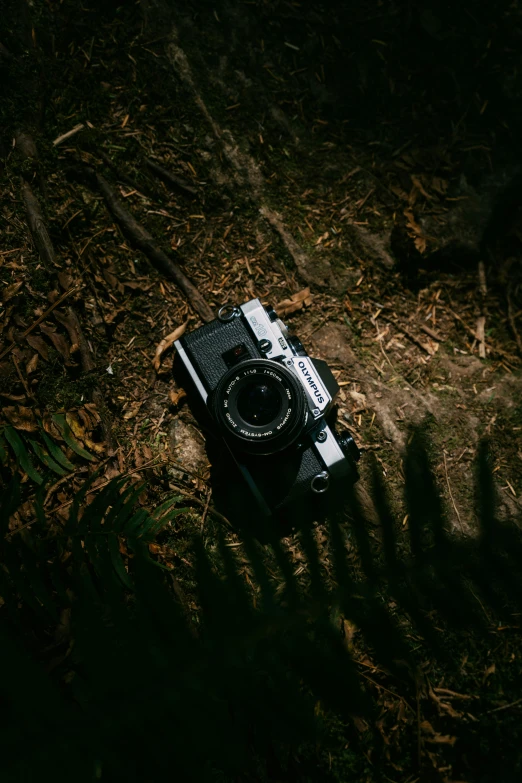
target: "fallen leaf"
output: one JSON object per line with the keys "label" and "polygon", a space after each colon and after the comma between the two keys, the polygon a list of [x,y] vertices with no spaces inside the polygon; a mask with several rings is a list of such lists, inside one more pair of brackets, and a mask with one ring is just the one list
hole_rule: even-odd
{"label": "fallen leaf", "polygon": [[123,293],[124,289],[122,284],[114,273],[108,269],[103,269],[103,275],[106,281],[112,288],[117,290],[121,293]]}
{"label": "fallen leaf", "polygon": [[186,397],[186,392],[182,389],[178,390],[170,389],[169,392],[169,398],[171,402],[174,406],[178,405],[180,401]]}
{"label": "fallen leaf", "polygon": [[288,299],[286,299],[276,305],[275,309],[279,317],[283,317],[303,308],[303,306],[309,306],[312,301],[312,297],[310,293],[310,289],[308,287],[294,294]]}
{"label": "fallen leaf", "polygon": [[31,432],[36,432],[38,428],[32,409],[23,406],[19,406],[16,408],[13,406],[8,406],[3,408],[3,413],[15,429]]}
{"label": "fallen leaf", "polygon": [[36,335],[31,334],[26,337],[28,344],[38,352],[44,361],[47,361],[49,357],[48,354],[48,347],[45,341],[40,337]]}
{"label": "fallen leaf", "polygon": [[65,417],[66,421],[75,437],[83,441],[85,440],[86,434],[84,427],[81,424],[77,415],[71,412],[67,412]]}
{"label": "fallen leaf", "polygon": [[154,369],[158,372],[161,364],[161,355],[178,339],[182,336],[185,331],[188,321],[187,321],[160,341],[156,349],[153,364]]}
{"label": "fallen leaf", "polygon": [[5,303],[15,296],[23,285],[23,281],[19,281],[7,286],[2,293],[2,299],[4,303]]}
{"label": "fallen leaf", "polygon": [[44,323],[40,324],[40,330],[50,339],[56,349],[63,357],[67,365],[72,366],[73,364],[70,359],[70,352],[69,347],[64,337],[49,326]]}
{"label": "fallen leaf", "polygon": [[79,337],[76,320],[69,309],[66,316],[57,311],[54,312],[54,316],[59,323],[66,328],[71,344],[70,353],[74,352],[73,348],[78,351]]}
{"label": "fallen leaf", "polygon": [[43,427],[46,433],[56,440],[62,441],[64,440],[62,434],[59,429],[53,421],[49,413],[45,413],[42,420]]}
{"label": "fallen leaf", "polygon": [[85,409],[87,409],[97,424],[101,421],[101,418],[96,405],[95,403],[86,403],[84,406]]}
{"label": "fallen leaf", "polygon": [[144,292],[148,291],[153,287],[153,283],[148,284],[146,283],[142,283],[134,281],[123,281],[123,285],[133,290],[140,290]]}
{"label": "fallen leaf", "polygon": [[95,442],[90,439],[86,434],[83,438],[83,442],[86,447],[97,454],[103,454],[106,450],[106,446],[105,442]]}
{"label": "fallen leaf", "polygon": [[123,415],[123,419],[128,420],[133,419],[139,411],[142,405],[142,401],[134,401],[130,405]]}
{"label": "fallen leaf", "polygon": [[69,273],[63,271],[59,271],[57,275],[60,284],[62,288],[66,291],[71,287],[73,283],[73,279]]}
{"label": "fallen leaf", "polygon": [[38,353],[35,353],[31,359],[27,362],[26,367],[26,372],[28,375],[35,371],[36,370],[39,358]]}

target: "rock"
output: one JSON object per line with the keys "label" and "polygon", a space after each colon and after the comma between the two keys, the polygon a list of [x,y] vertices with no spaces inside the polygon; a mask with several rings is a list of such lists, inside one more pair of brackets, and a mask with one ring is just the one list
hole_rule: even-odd
{"label": "rock", "polygon": [[[168,434],[169,446],[175,460],[188,470],[194,473],[203,474],[207,468],[208,464],[208,460],[203,437],[197,429],[191,424],[186,422],[177,416],[171,423]],[[172,468],[174,474],[180,475],[184,472]]]}
{"label": "rock", "polygon": [[340,324],[327,324],[317,331],[313,336],[312,341],[314,350],[311,354],[330,363],[339,363],[348,366],[358,366],[358,362],[349,343],[350,334],[348,328]]}
{"label": "rock", "polygon": [[[415,213],[415,230],[403,220],[396,223],[390,237],[390,249],[397,262],[397,267],[403,274],[415,276],[420,269],[427,271],[458,271],[475,265],[479,259],[486,257],[509,232],[520,210],[522,183],[522,174],[517,164],[509,163],[497,167],[491,174],[478,176],[461,174],[448,195],[453,200],[432,209],[425,216]],[[425,240],[425,249],[422,253],[419,248],[420,239]]]}

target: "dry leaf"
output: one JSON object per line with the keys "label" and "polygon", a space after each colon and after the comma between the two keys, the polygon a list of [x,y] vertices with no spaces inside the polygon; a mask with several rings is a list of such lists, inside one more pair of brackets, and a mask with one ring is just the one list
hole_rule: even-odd
{"label": "dry leaf", "polygon": [[38,353],[35,353],[31,359],[27,362],[26,367],[26,371],[27,375],[28,375],[35,371],[37,367],[38,361],[39,358]]}
{"label": "dry leaf", "polygon": [[50,339],[57,351],[61,354],[65,361],[65,363],[71,366],[70,354],[69,347],[64,337],[49,326],[44,323],[40,324],[40,330]]}
{"label": "dry leaf", "polygon": [[421,254],[425,252],[427,247],[427,242],[425,237],[423,236],[417,236],[414,240],[414,244],[416,248]]}
{"label": "dry leaf", "polygon": [[420,179],[414,175],[409,175],[411,176],[411,180],[414,185],[421,193],[424,197],[430,200],[433,200],[433,196],[430,195],[425,189]]}
{"label": "dry leaf", "polygon": [[123,416],[124,419],[127,420],[133,419],[139,411],[142,405],[142,401],[136,401],[131,403],[129,407],[125,412]]}
{"label": "dry leaf", "polygon": [[26,337],[28,344],[38,352],[44,361],[48,361],[48,347],[45,341],[41,337],[31,334]]}
{"label": "dry leaf", "polygon": [[153,361],[154,368],[158,373],[161,363],[161,355],[178,339],[182,336],[185,331],[188,321],[187,321],[171,333],[161,340],[156,349]]}
{"label": "dry leaf", "polygon": [[86,434],[85,430],[81,424],[77,415],[70,412],[66,413],[66,421],[75,437],[85,442]]}
{"label": "dry leaf", "polygon": [[42,421],[45,432],[51,436],[54,440],[64,441],[63,437],[59,429],[53,421],[49,413],[44,413]]}
{"label": "dry leaf", "polygon": [[117,290],[121,293],[123,293],[124,289],[122,284],[113,272],[107,269],[103,269],[103,275],[106,281],[112,288]]}
{"label": "dry leaf", "polygon": [[3,408],[3,413],[12,425],[14,428],[30,432],[35,432],[38,428],[32,409],[23,406],[15,407],[8,406]]}
{"label": "dry leaf", "polygon": [[186,397],[186,392],[182,389],[178,390],[170,389],[169,392],[169,398],[171,402],[174,406],[178,405],[180,401]]}
{"label": "dry leaf", "polygon": [[76,319],[71,314],[70,308],[65,316],[57,311],[54,312],[54,316],[59,323],[66,328],[72,345],[70,351],[70,353],[74,352],[72,347],[76,346],[76,350],[78,350],[79,338]]}
{"label": "dry leaf", "polygon": [[19,281],[7,286],[3,291],[2,296],[3,303],[5,303],[16,295],[22,286],[24,281]]}
{"label": "dry leaf", "polygon": [[73,283],[73,279],[69,273],[63,271],[59,271],[57,275],[60,284],[62,288],[66,291],[71,287]]}
{"label": "dry leaf", "polygon": [[93,421],[89,413],[85,408],[78,409],[78,415],[81,420],[84,427],[86,431],[90,431],[96,426],[96,422],[93,423]]}
{"label": "dry leaf", "polygon": [[448,744],[452,746],[455,744],[457,738],[455,736],[443,735],[435,731],[433,727],[429,721],[425,720],[420,725],[420,729],[426,734],[431,735],[423,738],[425,742],[436,744]]}
{"label": "dry leaf", "polygon": [[83,438],[83,442],[86,448],[98,454],[103,454],[106,450],[106,446],[105,442],[95,442],[90,439],[86,434]]}
{"label": "dry leaf", "polygon": [[495,673],[496,671],[496,664],[494,663],[487,668],[484,675],[484,679],[485,679],[490,675]]}
{"label": "dry leaf", "polygon": [[275,308],[279,317],[284,317],[298,310],[302,309],[303,306],[309,306],[312,301],[312,297],[310,293],[310,288],[306,288],[277,304]]}
{"label": "dry leaf", "polygon": [[91,415],[96,423],[97,425],[101,420],[101,418],[96,405],[95,403],[85,403],[84,408],[88,410]]}
{"label": "dry leaf", "polygon": [[149,291],[153,287],[154,283],[149,283],[133,281],[123,281],[123,285],[133,290],[140,290],[144,292]]}

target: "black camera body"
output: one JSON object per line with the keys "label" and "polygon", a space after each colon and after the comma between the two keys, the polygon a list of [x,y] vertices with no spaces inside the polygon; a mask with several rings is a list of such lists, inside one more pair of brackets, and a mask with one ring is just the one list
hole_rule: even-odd
{"label": "black camera body", "polygon": [[356,467],[359,451],[348,431],[336,433],[332,419],[335,415],[333,402],[340,388],[326,362],[309,357],[297,337],[290,334],[271,306],[265,308],[257,298],[239,307],[227,305],[221,308],[217,319],[180,338],[175,344],[178,364],[182,364],[188,396],[196,403],[193,409],[198,420],[205,419],[211,430],[222,438],[245,480],[262,515],[275,518],[294,513],[311,505],[323,505],[327,495],[358,478]]}

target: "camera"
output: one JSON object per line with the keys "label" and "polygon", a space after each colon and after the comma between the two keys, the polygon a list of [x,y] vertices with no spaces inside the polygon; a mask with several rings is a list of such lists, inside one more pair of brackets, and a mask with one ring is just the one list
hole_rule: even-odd
{"label": "camera", "polygon": [[243,477],[263,516],[276,518],[302,510],[324,506],[327,497],[358,479],[356,465],[360,452],[348,431],[336,432],[334,400],[339,390],[336,379],[325,361],[310,358],[299,339],[290,333],[271,306],[264,307],[258,298],[239,306],[223,305],[216,319],[185,335],[175,342],[177,365],[182,367],[184,384],[196,418],[224,443]]}

